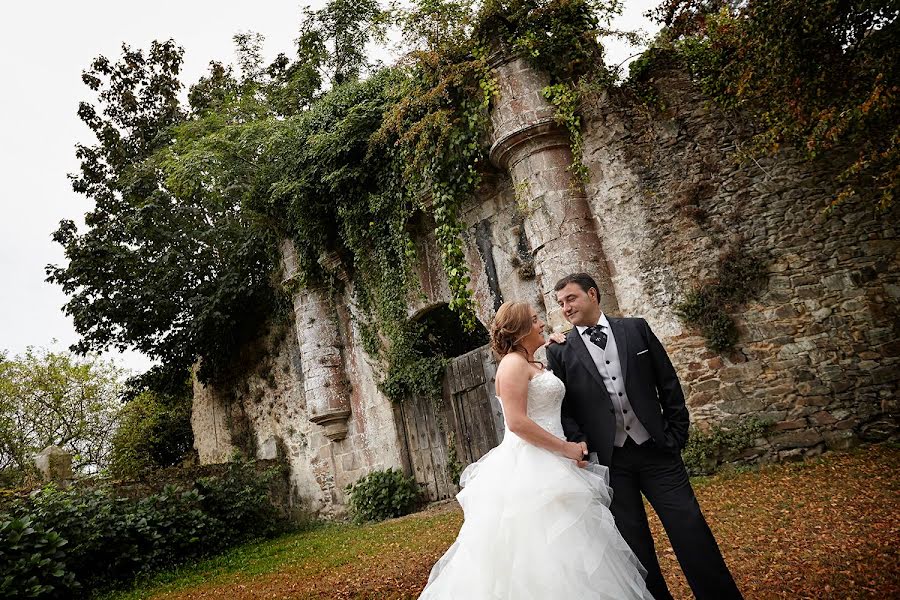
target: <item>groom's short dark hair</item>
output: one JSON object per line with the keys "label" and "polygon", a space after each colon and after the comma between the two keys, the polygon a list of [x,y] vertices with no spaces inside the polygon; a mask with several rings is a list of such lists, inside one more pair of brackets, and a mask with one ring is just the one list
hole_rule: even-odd
{"label": "groom's short dark hair", "polygon": [[593,278],[588,274],[583,272],[570,274],[564,277],[557,282],[554,288],[557,292],[566,286],[571,283],[576,283],[587,294],[592,287],[596,290],[597,297],[599,302],[600,296],[599,288]]}

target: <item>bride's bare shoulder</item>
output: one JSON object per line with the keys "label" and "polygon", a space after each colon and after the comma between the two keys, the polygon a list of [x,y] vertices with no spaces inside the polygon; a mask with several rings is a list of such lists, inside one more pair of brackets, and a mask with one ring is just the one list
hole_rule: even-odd
{"label": "bride's bare shoulder", "polygon": [[498,369],[503,368],[508,370],[520,368],[529,366],[526,357],[517,352],[512,352],[502,357],[498,365]]}
{"label": "bride's bare shoulder", "polygon": [[513,352],[502,357],[498,365],[496,376],[498,380],[502,378],[515,378],[523,375],[527,376],[530,369],[527,359],[519,353]]}
{"label": "bride's bare shoulder", "polygon": [[502,387],[505,391],[501,393],[508,393],[519,388],[524,389],[528,386],[528,382],[531,368],[526,358],[517,352],[511,352],[503,357],[497,365],[497,372],[494,382],[499,393]]}

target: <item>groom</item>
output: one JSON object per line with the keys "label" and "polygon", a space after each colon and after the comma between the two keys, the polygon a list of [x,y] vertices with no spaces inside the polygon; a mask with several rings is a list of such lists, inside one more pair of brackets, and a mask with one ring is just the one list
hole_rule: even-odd
{"label": "groom", "polygon": [[608,318],[599,307],[599,289],[589,274],[577,273],[562,278],[555,287],[558,302],[566,319],[574,326],[563,344],[551,344],[547,349],[548,367],[565,383],[566,391],[562,406],[562,425],[569,441],[586,442],[590,452],[596,452],[600,463],[609,467],[613,499],[610,508],[622,535],[648,572],[646,584],[656,600],[673,599],[661,574],[642,499],[644,494],[660,518],[693,593],[700,600],[741,599],[740,594],[698,505],[680,455],[688,436],[689,419],[678,377],[664,349],[643,318]]}

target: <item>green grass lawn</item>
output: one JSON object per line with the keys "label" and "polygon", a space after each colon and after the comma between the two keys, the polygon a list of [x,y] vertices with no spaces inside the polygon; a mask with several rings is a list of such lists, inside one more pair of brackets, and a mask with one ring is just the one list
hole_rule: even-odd
{"label": "green grass lawn", "polygon": [[401,546],[405,552],[427,551],[432,546],[454,538],[463,518],[454,503],[439,509],[377,524],[357,525],[346,523],[326,523],[314,525],[307,530],[273,539],[246,544],[235,548],[222,555],[159,574],[140,581],[133,590],[111,592],[101,595],[102,600],[136,600],[203,586],[218,586],[232,584],[281,571],[288,571],[300,577],[313,576],[364,561],[370,562],[373,557],[397,551]]}
{"label": "green grass lawn", "polygon": [[[758,470],[722,473],[695,481],[697,496],[739,585],[747,598],[877,598],[900,597],[900,492],[900,449],[894,445],[876,445],[848,452],[832,453],[811,461],[764,467]],[[454,539],[462,522],[461,511],[453,501],[401,519],[361,526],[343,523],[321,524],[301,532],[239,547],[225,554],[137,582],[135,589],[103,594],[103,600],[150,598],[317,598],[415,598],[426,580],[431,566]],[[664,573],[676,598],[692,597],[655,515],[651,520]]]}

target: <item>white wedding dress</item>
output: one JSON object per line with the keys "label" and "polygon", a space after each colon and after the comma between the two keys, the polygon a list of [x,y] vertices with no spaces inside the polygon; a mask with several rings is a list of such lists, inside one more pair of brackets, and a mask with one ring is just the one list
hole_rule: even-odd
{"label": "white wedding dress", "polygon": [[[457,496],[466,518],[456,540],[432,569],[429,580],[419,599],[442,600],[609,600],[652,599],[644,583],[645,570],[620,535],[608,508],[611,498],[606,467],[594,464],[582,469],[570,459],[528,443],[507,429],[503,441],[462,473],[460,483],[464,488]],[[559,416],[565,385],[548,370],[532,378],[528,390],[528,416],[548,432],[565,439]]]}

